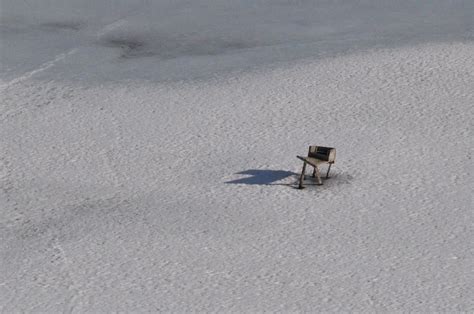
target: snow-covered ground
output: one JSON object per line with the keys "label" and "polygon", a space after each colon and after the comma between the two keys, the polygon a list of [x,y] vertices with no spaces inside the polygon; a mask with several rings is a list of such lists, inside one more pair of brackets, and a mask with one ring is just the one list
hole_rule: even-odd
{"label": "snow-covered ground", "polygon": [[[1,0],[0,143],[0,305],[3,312],[204,311],[474,311],[472,176],[472,129],[474,94],[474,1],[395,1],[390,0],[331,1],[125,1]],[[337,158],[332,177],[319,186],[309,181],[305,191],[293,188],[302,163],[294,156],[305,153],[310,143],[337,147]]]}

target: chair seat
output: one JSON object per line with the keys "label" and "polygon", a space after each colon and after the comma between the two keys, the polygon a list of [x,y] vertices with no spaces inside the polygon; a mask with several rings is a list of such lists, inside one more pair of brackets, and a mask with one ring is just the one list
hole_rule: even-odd
{"label": "chair seat", "polygon": [[311,157],[306,157],[298,156],[296,157],[304,161],[313,166],[319,166],[320,164],[324,164],[329,162],[327,161],[318,159]]}

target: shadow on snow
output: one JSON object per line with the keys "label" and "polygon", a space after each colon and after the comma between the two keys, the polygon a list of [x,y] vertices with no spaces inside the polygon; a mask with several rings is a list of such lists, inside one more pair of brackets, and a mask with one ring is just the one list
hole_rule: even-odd
{"label": "shadow on snow", "polygon": [[[295,188],[298,188],[298,182],[300,174],[295,172],[280,170],[271,170],[251,169],[236,173],[240,175],[247,175],[246,177],[225,182],[225,184],[263,185],[272,185],[287,186]],[[322,175],[323,186],[318,185],[315,178],[307,174],[305,176],[304,187],[312,186],[319,186],[318,189],[330,188],[336,186],[348,184],[354,179],[352,175],[348,174],[333,172],[329,179]],[[293,176],[294,180],[290,182],[285,182],[277,183],[281,180]]]}
{"label": "shadow on snow", "polygon": [[296,173],[288,171],[278,170],[266,170],[253,169],[244,171],[236,173],[242,175],[249,175],[243,178],[225,182],[225,183],[230,184],[238,184],[259,185],[290,185],[288,184],[276,184],[273,182],[277,182],[290,176],[297,175]]}

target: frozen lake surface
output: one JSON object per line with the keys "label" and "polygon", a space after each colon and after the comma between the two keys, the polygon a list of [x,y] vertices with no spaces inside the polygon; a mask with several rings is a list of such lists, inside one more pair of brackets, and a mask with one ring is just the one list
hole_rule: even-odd
{"label": "frozen lake surface", "polygon": [[[2,311],[51,312],[154,311],[430,311],[474,311],[473,289],[472,134],[474,91],[473,1],[225,1],[117,1],[1,0],[0,41],[0,251],[0,304]],[[337,157],[332,176],[319,187],[309,180],[306,190],[294,189],[301,163],[296,157],[315,144],[337,147]]]}

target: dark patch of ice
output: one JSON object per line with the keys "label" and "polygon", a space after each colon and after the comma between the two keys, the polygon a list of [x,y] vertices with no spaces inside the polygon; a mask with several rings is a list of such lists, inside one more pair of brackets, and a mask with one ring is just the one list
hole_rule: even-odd
{"label": "dark patch of ice", "polygon": [[83,26],[83,24],[79,22],[59,21],[55,21],[53,22],[48,22],[40,24],[41,27],[50,29],[59,30],[72,30],[76,31],[81,29]]}
{"label": "dark patch of ice", "polygon": [[102,37],[100,43],[107,47],[114,47],[122,49],[121,57],[126,58],[135,58],[155,56],[164,59],[172,59],[187,56],[196,56],[217,55],[233,51],[252,48],[259,46],[257,42],[240,38],[224,38],[187,35],[172,37],[161,34],[136,34],[117,33],[113,34],[108,34]]}

